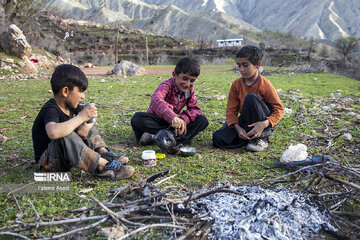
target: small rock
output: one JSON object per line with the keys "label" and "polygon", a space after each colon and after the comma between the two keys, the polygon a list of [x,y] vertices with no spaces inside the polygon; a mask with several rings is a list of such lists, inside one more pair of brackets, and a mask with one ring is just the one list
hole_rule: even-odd
{"label": "small rock", "polygon": [[1,60],[4,62],[10,64],[14,64],[15,63],[14,59],[10,58],[5,58]]}
{"label": "small rock", "polygon": [[355,122],[358,123],[360,123],[360,114],[357,114],[355,118]]}
{"label": "small rock", "polygon": [[105,79],[101,79],[100,81],[101,83],[105,83],[107,81]]}
{"label": "small rock", "polygon": [[[350,112],[346,115],[350,115],[348,116],[352,117],[356,116],[356,113],[352,112]],[[353,110],[353,109],[352,108],[352,110]]]}
{"label": "small rock", "polygon": [[331,109],[329,106],[324,106],[323,105],[322,110],[327,111]]}
{"label": "small rock", "polygon": [[344,126],[350,126],[352,124],[348,121],[346,121],[342,123]]}
{"label": "small rock", "polygon": [[344,99],[341,100],[345,103],[348,103],[353,102],[353,99],[349,98],[346,98]]}
{"label": "small rock", "polygon": [[3,70],[12,70],[12,67],[8,65],[5,65],[3,68]]}
{"label": "small rock", "polygon": [[95,234],[98,236],[103,236],[107,238],[108,239],[116,239],[121,238],[124,234],[125,236],[125,230],[120,226],[118,227],[110,227],[100,228],[102,229]]}
{"label": "small rock", "polygon": [[337,92],[334,94],[336,98],[340,98],[341,97],[341,93],[339,92]]}
{"label": "small rock", "polygon": [[288,115],[292,114],[293,110],[289,108],[284,108],[285,114],[289,114]]}
{"label": "small rock", "polygon": [[335,99],[335,97],[334,93],[330,93],[329,96],[331,99]]}
{"label": "small rock", "polygon": [[225,95],[214,95],[213,98],[217,100],[224,100],[226,98]]}
{"label": "small rock", "polygon": [[86,68],[92,68],[93,67],[92,63],[87,63],[83,66]]}
{"label": "small rock", "polygon": [[21,61],[17,63],[19,67],[20,66],[21,68],[25,68],[26,66],[26,64],[22,61]]}
{"label": "small rock", "polygon": [[319,80],[317,78],[313,78],[314,82],[315,81]]}
{"label": "small rock", "polygon": [[352,141],[352,135],[350,133],[346,133],[344,134],[340,137],[344,140],[348,141]]}
{"label": "small rock", "polygon": [[1,134],[0,135],[0,142],[4,143],[4,142],[8,140],[8,137],[4,136]]}

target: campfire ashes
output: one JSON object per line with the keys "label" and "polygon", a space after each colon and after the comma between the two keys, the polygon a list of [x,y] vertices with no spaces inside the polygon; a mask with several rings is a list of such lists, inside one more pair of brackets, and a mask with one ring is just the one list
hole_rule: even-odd
{"label": "campfire ashes", "polygon": [[337,231],[330,223],[330,218],[326,212],[319,204],[311,200],[306,194],[298,192],[292,192],[284,188],[268,189],[264,189],[258,186],[244,186],[240,187],[230,187],[230,189],[237,191],[242,194],[220,193],[214,194],[196,201],[192,207],[199,213],[211,212],[204,220],[208,220],[215,219],[208,239],[277,239],[285,240],[288,239],[309,239],[323,229],[335,232]]}

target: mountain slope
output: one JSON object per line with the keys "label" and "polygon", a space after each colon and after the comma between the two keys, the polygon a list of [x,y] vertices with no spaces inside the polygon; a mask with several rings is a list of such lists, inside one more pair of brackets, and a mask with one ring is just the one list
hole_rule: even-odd
{"label": "mountain slope", "polygon": [[117,22],[121,23],[133,28],[139,28],[146,32],[152,32],[158,34],[166,34],[178,37],[199,41],[216,43],[216,40],[222,38],[235,38],[240,37],[239,29],[258,31],[258,29],[243,21],[226,14],[221,13],[217,13],[215,17],[208,14],[196,14],[192,11],[189,12],[183,9],[171,4],[165,7],[158,6],[137,0],[107,0],[100,2],[96,0],[80,0],[71,2],[66,0],[42,0],[46,9],[56,9],[63,12],[67,17],[78,19],[89,20],[102,23]]}
{"label": "mountain slope", "polygon": [[202,14],[207,13],[215,17],[219,12],[247,22],[252,25],[262,30],[271,30],[294,34],[299,36],[312,37],[319,39],[333,40],[341,36],[346,36],[353,35],[360,37],[360,0],[318,0],[314,1],[306,0],[300,0],[296,1],[288,0],[196,0],[184,0],[180,1],[170,0],[143,0],[143,2],[164,6],[173,4],[187,11],[191,11]]}
{"label": "mountain slope", "polygon": [[255,31],[259,29],[291,33],[298,36],[332,41],[339,37],[353,35],[360,38],[360,0],[300,0],[296,1],[290,0],[184,0],[105,0],[101,1],[95,0],[43,0],[46,9],[56,8],[63,11],[71,18],[89,20],[102,23],[119,22],[134,28],[140,28],[145,31],[160,34],[170,34],[176,37],[182,37],[198,41],[202,39],[207,42],[215,43],[216,38],[232,38],[241,36],[244,29]]}

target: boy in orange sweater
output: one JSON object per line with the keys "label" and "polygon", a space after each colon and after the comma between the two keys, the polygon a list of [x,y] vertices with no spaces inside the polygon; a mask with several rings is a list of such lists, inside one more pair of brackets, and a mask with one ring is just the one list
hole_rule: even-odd
{"label": "boy in orange sweater", "polygon": [[245,46],[236,53],[237,64],[242,77],[234,81],[231,86],[228,97],[226,112],[226,123],[218,130],[213,135],[213,146],[220,148],[236,148],[247,144],[247,149],[251,151],[263,151],[268,145],[268,139],[271,134],[271,128],[275,126],[284,115],[284,109],[278,95],[269,80],[257,73],[261,65],[261,61],[263,54],[259,48],[252,46]]}

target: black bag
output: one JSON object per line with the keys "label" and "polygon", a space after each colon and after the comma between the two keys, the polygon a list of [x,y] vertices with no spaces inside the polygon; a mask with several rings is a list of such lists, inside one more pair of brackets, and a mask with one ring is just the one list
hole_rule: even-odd
{"label": "black bag", "polygon": [[179,150],[176,146],[175,134],[169,130],[165,129],[159,131],[155,134],[154,139],[155,143],[165,152],[170,154],[174,154],[178,152]]}

